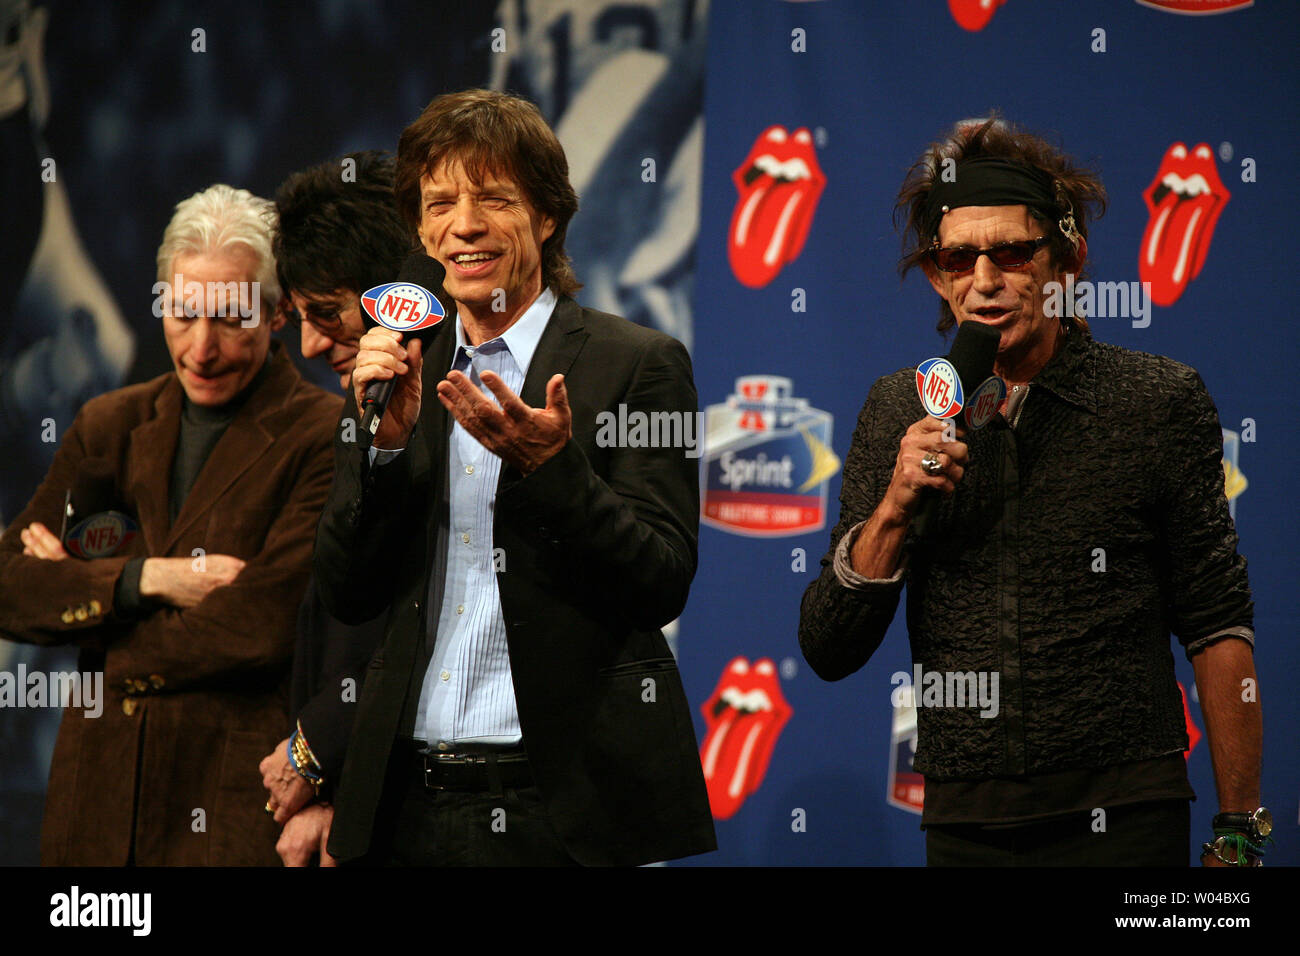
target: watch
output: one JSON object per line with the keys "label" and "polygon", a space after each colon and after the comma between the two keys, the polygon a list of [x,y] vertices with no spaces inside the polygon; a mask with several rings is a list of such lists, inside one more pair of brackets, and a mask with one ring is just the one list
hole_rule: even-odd
{"label": "watch", "polygon": [[1227,830],[1245,833],[1252,844],[1260,845],[1270,834],[1273,828],[1271,813],[1265,807],[1260,807],[1249,813],[1239,812],[1218,813],[1213,819],[1212,826],[1216,833]]}

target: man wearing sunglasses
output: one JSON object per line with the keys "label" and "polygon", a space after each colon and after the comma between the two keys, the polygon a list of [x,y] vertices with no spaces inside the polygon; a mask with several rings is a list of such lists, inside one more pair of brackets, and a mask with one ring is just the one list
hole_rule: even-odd
{"label": "man wearing sunglasses", "polygon": [[[1223,489],[1221,433],[1214,406],[1197,372],[1174,361],[1096,342],[1083,316],[1048,314],[1049,283],[1082,276],[1089,212],[1106,204],[1102,183],[1043,140],[993,120],[960,126],[914,166],[898,196],[909,244],[900,269],[920,266],[941,300],[938,330],[977,321],[1001,333],[995,368],[1010,390],[999,414],[982,430],[944,435],[944,424],[923,414],[912,369],[879,379],[868,396],[844,468],[841,514],[819,577],[804,594],[799,637],[805,657],[823,679],[838,680],[859,669],[881,643],[907,582],[907,618],[914,663],[950,684],[996,686],[996,707],[980,707],[963,695],[915,695],[919,738],[913,767],[925,776],[924,818],[929,865],[1186,865],[1190,843],[1185,718],[1168,635],[1176,636],[1194,667],[1216,778],[1220,813],[1202,859],[1209,864],[1258,862],[1271,824],[1259,801],[1261,721],[1256,697],[1242,701],[1243,681],[1253,681],[1253,603]],[[939,495],[937,510],[922,535],[913,524],[924,498]]]}
{"label": "man wearing sunglasses", "polygon": [[[278,226],[274,239],[278,277],[290,306],[289,317],[299,327],[302,355],[307,359],[323,358],[338,377],[341,389],[348,390],[361,336],[367,331],[359,298],[365,290],[394,279],[413,246],[393,198],[394,162],[390,154],[365,150],[312,166],[288,176],[276,194]],[[342,763],[350,727],[346,712],[332,705],[345,690],[341,682],[369,659],[383,635],[383,619],[353,626],[341,623],[324,609],[313,577],[299,611],[290,711],[297,723],[281,728],[287,737],[261,762],[262,777],[271,795],[266,807],[284,827],[276,848],[286,866],[308,865],[317,856],[323,866],[333,862],[324,849],[334,814],[330,800]],[[289,760],[288,747],[293,731],[298,730],[300,771]]]}
{"label": "man wearing sunglasses", "polygon": [[393,200],[394,158],[378,150],[356,152],[291,174],[277,192],[276,203],[279,220],[275,243],[280,282],[291,305],[289,317],[300,329],[302,355],[308,359],[323,357],[339,378],[340,389],[347,392],[361,336],[367,331],[359,296],[363,291],[396,278],[402,262],[413,248]]}

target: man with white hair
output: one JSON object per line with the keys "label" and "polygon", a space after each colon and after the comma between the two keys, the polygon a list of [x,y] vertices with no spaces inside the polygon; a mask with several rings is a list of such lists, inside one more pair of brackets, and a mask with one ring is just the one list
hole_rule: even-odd
{"label": "man with white hair", "polygon": [[[94,708],[66,709],[52,763],[42,835],[42,861],[47,865],[275,865],[277,828],[264,812],[256,766],[287,722],[287,690],[296,612],[309,573],[314,527],[331,482],[331,439],[342,401],[303,381],[271,333],[284,322],[271,240],[275,217],[271,202],[225,185],[215,185],[179,203],[159,249],[154,301],[175,370],[88,401],[65,432],[51,467],[30,503],[0,539],[0,636],[34,644],[74,643],[80,648],[79,673],[103,676],[102,693]],[[64,522],[69,495],[75,516]]]}

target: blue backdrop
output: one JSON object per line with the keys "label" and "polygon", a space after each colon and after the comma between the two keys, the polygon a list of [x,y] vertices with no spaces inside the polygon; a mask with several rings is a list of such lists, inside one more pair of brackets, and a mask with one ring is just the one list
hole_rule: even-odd
{"label": "blue backdrop", "polygon": [[[1174,282],[1164,245],[1152,271],[1173,300],[1152,307],[1146,328],[1119,317],[1092,321],[1098,339],[1188,362],[1200,371],[1234,440],[1227,449],[1246,485],[1232,500],[1256,598],[1257,660],[1265,718],[1263,797],[1279,824],[1274,862],[1300,863],[1297,675],[1294,508],[1287,504],[1298,457],[1287,420],[1298,344],[1292,324],[1298,33],[1295,4],[1217,0],[1080,0],[1072,3],[966,0],[498,0],[488,3],[345,0],[303,4],[0,0],[0,179],[5,180],[0,281],[0,525],[27,501],[55,449],[38,438],[45,415],[66,427],[77,407],[96,393],[167,369],[162,339],[148,312],[155,246],[175,201],[217,180],[269,195],[288,172],[355,148],[392,148],[401,129],[439,91],[481,84],[533,96],[565,141],[583,207],[569,234],[584,303],[669,330],[689,345],[711,436],[702,463],[719,485],[724,456],[774,436],[805,487],[764,497],[708,492],[697,579],[683,619],[672,629],[719,811],[719,852],[688,864],[922,864],[924,844],[909,785],[907,727],[894,728],[890,675],[912,667],[901,615],[875,658],[855,676],[827,685],[802,664],[796,641],[799,600],[826,549],[838,513],[839,469],[864,395],[875,378],[948,350],[934,330],[937,299],[919,274],[899,283],[892,197],[915,156],[956,122],[996,110],[1058,142],[1103,175],[1112,205],[1090,234],[1091,275],[1100,282],[1139,281],[1139,251],[1154,222],[1142,195],[1158,174],[1213,168],[1229,196],[1211,230],[1181,209],[1168,214],[1162,236],[1209,246],[1196,277]],[[0,863],[34,862],[42,792],[57,713],[0,711]],[[1194,834],[1207,834],[1216,799],[1204,740],[1190,752]],[[0,668],[71,666],[59,655],[0,643]],[[1188,663],[1175,654],[1195,727],[1204,729]],[[791,181],[784,193],[744,174],[755,161]],[[57,160],[58,182],[31,189],[39,157]],[[761,721],[738,722],[736,701],[771,705]],[[1210,16],[1172,12],[1160,7],[1233,8]],[[303,369],[329,387],[335,380],[320,363]],[[192,29],[205,29],[207,53],[192,51]],[[1192,152],[1188,161],[1165,161],[1176,142]],[[1115,462],[1116,482],[1139,463]]]}
{"label": "blue backdrop", "polygon": [[[1226,427],[1241,434],[1243,419],[1255,420],[1254,442],[1241,442],[1238,463],[1249,485],[1232,503],[1256,601],[1257,665],[1266,720],[1262,798],[1278,820],[1278,845],[1269,862],[1300,862],[1297,674],[1294,509],[1295,448],[1287,421],[1295,390],[1297,339],[1287,305],[1293,298],[1290,240],[1296,206],[1296,8],[1269,2],[1211,16],[1180,15],[1130,1],[989,4],[918,0],[898,2],[715,0],[711,12],[694,358],[702,406],[724,402],[744,375],[788,377],[796,395],[833,416],[832,449],[843,460],[862,401],[875,378],[948,350],[934,329],[938,301],[919,271],[899,284],[899,237],[891,226],[892,201],[911,162],[957,121],[999,110],[1008,119],[1047,136],[1103,175],[1111,210],[1091,230],[1089,246],[1093,280],[1137,282],[1139,251],[1150,217],[1142,196],[1173,143],[1208,144],[1228,198],[1201,270],[1171,306],[1153,306],[1145,329],[1122,317],[1091,321],[1097,339],[1175,358],[1201,371]],[[800,596],[816,571],[838,513],[839,474],[829,480],[830,504],[823,530],[765,539],[704,527],[700,571],[682,624],[679,654],[693,698],[703,704],[734,657],[775,663],[780,692],[792,711],[774,746],[762,785],[719,827],[720,852],[699,864],[924,863],[920,816],[889,804],[893,672],[912,670],[901,608],[884,645],[860,672],[836,684],[823,683],[800,659],[796,638]],[[776,124],[791,135],[774,146],[777,160],[808,155],[792,134],[806,127],[825,181],[802,251],[760,288],[745,283],[747,256],[766,255],[782,224],[759,202],[734,271],[737,209],[744,202],[732,179],[762,133]],[[1203,738],[1190,753],[1194,837],[1202,839],[1217,808],[1208,750]],[[1192,694],[1192,668],[1176,647],[1179,681]],[[816,190],[805,186],[801,207],[788,215],[791,234]],[[1116,482],[1141,463],[1115,461]],[[789,259],[795,237],[788,235],[774,258]],[[1189,225],[1175,214],[1165,222],[1170,234]],[[957,16],[987,23],[979,31],[960,27]],[[1205,728],[1195,699],[1189,701],[1193,724]]]}

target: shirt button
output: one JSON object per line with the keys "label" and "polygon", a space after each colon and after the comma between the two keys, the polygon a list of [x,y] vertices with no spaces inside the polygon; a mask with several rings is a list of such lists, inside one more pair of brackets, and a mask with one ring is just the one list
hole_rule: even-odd
{"label": "shirt button", "polygon": [[457,606],[457,614],[459,615],[464,613],[465,608],[463,604]]}
{"label": "shirt button", "polygon": [[475,470],[473,465],[471,464],[466,466],[465,471],[467,475],[473,475]]}
{"label": "shirt button", "polygon": [[468,532],[464,532],[461,537],[463,542],[467,544],[470,542],[470,535]]}
{"label": "shirt button", "polygon": [[451,675],[448,671],[444,670],[440,672],[440,679],[445,682],[449,680]]}

